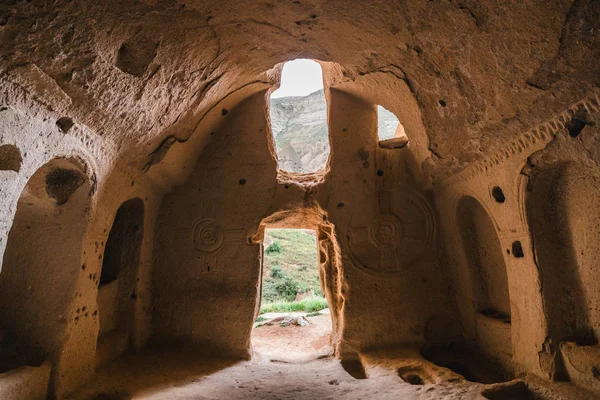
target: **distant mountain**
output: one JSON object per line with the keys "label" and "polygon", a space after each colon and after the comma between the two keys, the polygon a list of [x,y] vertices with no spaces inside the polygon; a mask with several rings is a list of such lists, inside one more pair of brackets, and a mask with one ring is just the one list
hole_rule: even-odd
{"label": "distant mountain", "polygon": [[[323,89],[305,96],[299,96],[270,99],[270,118],[279,164],[279,168],[289,172],[306,173],[315,172],[325,168],[329,155],[330,148],[329,143],[327,119],[327,106]],[[399,122],[393,114],[382,107],[378,107],[379,140],[393,137]]]}
{"label": "distant mountain", "polygon": [[317,171],[325,167],[329,154],[329,143],[327,121],[327,106],[323,89],[306,96],[277,98],[270,100],[270,115],[271,125],[279,161],[279,168],[291,172],[305,173]]}

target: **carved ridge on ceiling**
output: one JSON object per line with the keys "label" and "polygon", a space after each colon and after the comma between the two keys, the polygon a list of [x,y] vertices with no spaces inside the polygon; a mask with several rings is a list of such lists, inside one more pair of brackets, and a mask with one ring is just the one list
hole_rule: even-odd
{"label": "carved ridge on ceiling", "polygon": [[441,181],[438,185],[444,186],[463,183],[489,171],[500,164],[520,155],[524,154],[528,155],[550,143],[561,129],[565,128],[568,123],[581,112],[588,114],[594,113],[600,111],[600,93],[594,92],[584,98],[557,115],[533,128],[522,133],[511,142],[500,148],[492,149],[487,156],[480,159],[461,171]]}

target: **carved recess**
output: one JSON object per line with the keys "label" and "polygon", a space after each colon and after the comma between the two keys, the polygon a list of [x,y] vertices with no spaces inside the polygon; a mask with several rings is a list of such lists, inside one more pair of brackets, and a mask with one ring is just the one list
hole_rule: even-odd
{"label": "carved recess", "polygon": [[[218,210],[211,209],[200,219],[190,228],[181,229],[175,231],[175,241],[180,244],[179,251],[183,260],[183,264],[204,273],[214,271],[220,269],[219,253],[228,246],[247,245],[246,234],[245,228],[236,228],[230,229],[223,227],[218,218]],[[207,215],[214,215],[214,218]]]}
{"label": "carved recess", "polygon": [[223,245],[224,239],[224,231],[221,225],[219,225],[215,219],[205,219],[197,222],[194,228],[193,239],[194,244],[197,250],[204,252],[213,252],[218,250]]}
{"label": "carved recess", "polygon": [[434,220],[432,212],[425,199],[407,187],[397,189],[378,192],[377,202],[374,208],[371,200],[364,201],[350,219],[347,241],[350,257],[355,266],[370,274],[383,276],[403,273],[419,260],[430,248],[434,235]]}

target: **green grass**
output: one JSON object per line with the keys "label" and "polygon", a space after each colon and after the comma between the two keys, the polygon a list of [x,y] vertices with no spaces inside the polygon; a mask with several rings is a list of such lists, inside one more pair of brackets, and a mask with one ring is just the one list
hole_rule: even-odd
{"label": "green grass", "polygon": [[318,275],[318,255],[315,231],[296,229],[267,229],[265,241],[270,244],[265,250],[264,259],[263,282],[263,302],[273,302],[283,300],[289,301],[294,300],[297,289],[307,290],[312,289],[316,296],[323,296]]}
{"label": "green grass", "polygon": [[[300,229],[267,229],[265,233],[265,243],[269,245],[265,248],[262,293],[262,302],[261,313],[281,311],[281,312],[302,311],[314,312],[327,308],[327,303],[324,297],[319,280],[318,259],[318,251],[315,231]],[[294,301],[299,290],[311,297],[308,297],[298,302]],[[314,296],[310,296],[311,289]]]}
{"label": "green grass", "polygon": [[282,312],[305,311],[313,313],[328,308],[327,300],[324,297],[312,297],[303,299],[297,302],[283,301],[278,301],[268,304],[261,305],[260,313],[262,314],[272,312]]}
{"label": "green grass", "polygon": [[274,242],[269,248],[273,249],[265,255],[265,266],[270,270],[271,266],[275,265],[279,265],[285,270],[291,268],[298,269],[305,267],[316,272],[318,267],[318,260],[316,240],[315,234],[307,233],[307,231],[298,229],[270,229],[265,233],[273,238]]}

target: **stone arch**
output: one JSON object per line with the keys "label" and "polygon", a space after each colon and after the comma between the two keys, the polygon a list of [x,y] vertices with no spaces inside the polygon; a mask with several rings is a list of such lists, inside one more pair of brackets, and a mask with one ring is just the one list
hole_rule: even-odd
{"label": "stone arch", "polygon": [[139,198],[134,198],[125,202],[119,207],[106,243],[98,292],[98,306],[100,325],[97,352],[97,363],[100,364],[116,357],[126,350],[133,338],[136,292],[136,283],[139,267],[144,224],[144,201]]}
{"label": "stone arch", "polygon": [[[261,245],[261,254],[265,228],[295,228],[314,229],[317,234],[317,242],[319,262],[319,278],[322,290],[327,300],[331,314],[332,324],[332,345],[337,356],[339,352],[342,338],[343,324],[343,314],[344,300],[341,287],[342,273],[342,268],[340,248],[335,235],[335,225],[328,221],[325,212],[318,206],[314,205],[278,211],[262,219],[259,225],[257,234],[253,236],[252,241]],[[262,289],[261,284],[263,266],[261,257],[259,280],[255,313],[257,317],[260,307]]]}
{"label": "stone arch", "polygon": [[69,325],[78,321],[68,321],[69,309],[73,299],[73,290],[81,268],[82,240],[87,227],[92,185],[81,162],[73,158],[55,158],[38,169],[28,181],[18,201],[16,213],[9,233],[0,276],[0,290],[3,300],[0,304],[0,322],[4,335],[14,335],[20,363],[29,364],[56,358],[60,352]]}
{"label": "stone arch", "polygon": [[600,329],[600,316],[592,311],[600,308],[600,295],[598,279],[598,254],[600,254],[600,244],[597,240],[600,229],[600,172],[577,163],[564,163],[556,165],[550,165],[536,172],[526,197],[527,218],[533,243],[535,258],[540,274],[543,300],[548,322],[549,336],[555,344],[567,340],[575,341],[581,344],[596,344]]}
{"label": "stone arch", "polygon": [[470,196],[466,196],[459,200],[457,211],[457,217],[463,246],[468,262],[473,300],[476,311],[488,314],[497,313],[509,317],[511,312],[510,307],[510,299],[506,266],[502,252],[502,248],[493,222],[484,208],[476,199]]}

